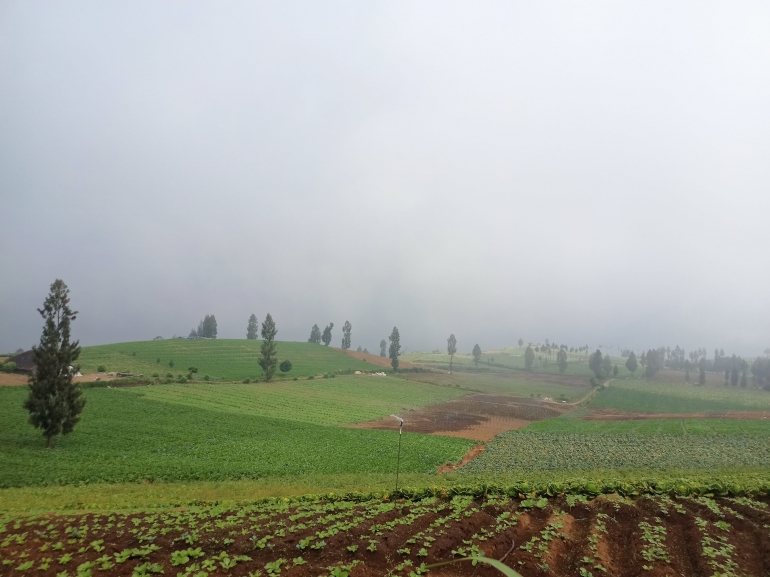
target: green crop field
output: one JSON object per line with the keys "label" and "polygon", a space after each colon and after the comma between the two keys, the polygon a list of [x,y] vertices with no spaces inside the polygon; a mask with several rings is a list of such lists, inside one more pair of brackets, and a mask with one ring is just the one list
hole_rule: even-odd
{"label": "green crop field", "polygon": [[[187,369],[192,366],[198,368],[197,379],[209,374],[213,378],[233,381],[238,380],[261,378],[263,372],[257,363],[261,341],[249,340],[202,340],[170,339],[159,341],[145,341],[83,347],[78,361],[83,372],[95,372],[101,364],[110,372],[130,372],[147,376],[157,373],[162,376],[170,372],[175,375],[187,373]],[[293,367],[288,376],[307,376],[348,369],[366,371],[383,370],[367,362],[359,360],[336,349],[310,343],[279,341],[277,347],[279,360],[291,360]]]}
{"label": "green crop field", "polygon": [[661,419],[616,421],[584,420],[573,418],[559,417],[533,423],[522,431],[541,433],[580,434],[636,434],[691,435],[770,435],[770,419],[762,420],[718,419]]}
{"label": "green crop field", "polygon": [[426,373],[403,374],[399,377],[408,380],[460,388],[468,392],[479,392],[491,394],[503,394],[512,396],[541,398],[546,397],[564,399],[570,401],[576,401],[592,390],[588,379],[579,379],[573,384],[560,383],[558,379],[554,381],[547,381],[548,376],[540,377],[536,374],[487,373],[481,374],[456,372],[451,375],[444,373]]}
{"label": "green crop field", "polygon": [[[396,469],[397,432],[341,428],[275,418],[208,410],[201,408],[154,401],[128,390],[102,388],[86,390],[87,402],[82,420],[73,433],[58,439],[54,449],[47,449],[40,433],[27,424],[27,415],[21,405],[28,391],[22,387],[2,387],[0,395],[0,487],[102,482],[177,481],[250,478],[323,474],[391,473]],[[475,443],[464,439],[414,434],[404,434],[401,471],[426,473],[449,460],[457,460]]]}
{"label": "green crop field", "polygon": [[681,413],[737,410],[748,411],[757,411],[770,410],[770,394],[766,391],[728,387],[702,386],[660,383],[641,381],[626,381],[616,380],[605,390],[591,399],[590,405],[623,410],[656,413]]}
{"label": "green crop field", "polygon": [[345,375],[336,378],[251,384],[206,384],[202,383],[150,386],[121,389],[121,394],[140,396],[149,400],[218,411],[293,420],[326,425],[350,424],[374,419],[415,407],[450,400],[468,394],[465,390],[388,377]]}
{"label": "green crop field", "polygon": [[747,467],[770,467],[770,444],[764,435],[637,435],[536,433],[523,431],[508,431],[497,436],[487,447],[483,454],[461,469],[461,474],[492,475],[537,470],[573,471],[626,469],[664,470],[677,468],[719,470]]}

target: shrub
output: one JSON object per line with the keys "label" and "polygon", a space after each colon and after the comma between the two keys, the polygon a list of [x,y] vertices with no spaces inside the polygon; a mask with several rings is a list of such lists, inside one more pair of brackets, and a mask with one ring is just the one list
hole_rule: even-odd
{"label": "shrub", "polygon": [[199,368],[192,366],[188,368],[188,372],[191,373],[197,373]]}
{"label": "shrub", "polygon": [[204,381],[208,381],[210,380],[210,376],[209,375],[205,375],[204,377]]}
{"label": "shrub", "polygon": [[152,374],[152,377],[157,378],[159,377],[159,374],[156,372]]}
{"label": "shrub", "polygon": [[103,365],[99,365],[97,368],[97,372],[103,373],[106,372],[106,367]]}
{"label": "shrub", "polygon": [[157,363],[159,364],[161,359],[159,358],[158,357],[156,363]]}
{"label": "shrub", "polygon": [[187,378],[183,376],[182,376],[178,378],[177,382],[182,384],[187,383]]}
{"label": "shrub", "polygon": [[3,364],[0,364],[0,371],[8,373],[13,373],[16,369],[16,363],[14,362],[7,362]]}
{"label": "shrub", "polygon": [[170,368],[173,368],[174,367],[174,363],[173,360],[170,360],[168,364]]}
{"label": "shrub", "polygon": [[279,366],[281,372],[285,373],[290,371],[292,369],[292,365],[291,361],[287,360],[282,361]]}
{"label": "shrub", "polygon": [[191,381],[193,379],[193,375],[192,373],[188,373],[186,378]]}
{"label": "shrub", "polygon": [[310,375],[307,379],[308,380],[312,380],[314,379],[314,375]]}
{"label": "shrub", "polygon": [[244,385],[245,384],[249,384],[251,382],[250,378],[247,378],[243,380]]}
{"label": "shrub", "polygon": [[167,373],[166,376],[168,378],[173,378],[173,374],[171,373]]}

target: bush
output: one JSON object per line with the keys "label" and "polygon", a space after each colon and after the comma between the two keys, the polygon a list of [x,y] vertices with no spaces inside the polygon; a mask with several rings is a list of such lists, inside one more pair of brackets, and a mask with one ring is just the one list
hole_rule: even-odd
{"label": "bush", "polygon": [[285,373],[289,372],[292,368],[292,362],[288,360],[284,360],[284,361],[280,363],[279,367],[281,371],[281,372]]}
{"label": "bush", "polygon": [[294,376],[293,381],[297,381],[298,379],[299,378],[295,377]]}
{"label": "bush", "polygon": [[182,384],[187,383],[187,378],[183,376],[178,378],[177,382]]}
{"label": "bush", "polygon": [[245,384],[249,384],[251,381],[251,379],[249,378],[247,378],[243,380],[244,385]]}
{"label": "bush", "polygon": [[159,375],[156,371],[156,373],[154,373],[153,372],[152,377],[157,378],[159,377]]}
{"label": "bush", "polygon": [[210,380],[210,376],[209,375],[205,375],[204,377],[204,381],[208,381]]}
{"label": "bush", "polygon": [[170,368],[173,368],[174,367],[174,363],[173,360],[170,360],[168,364]]}
{"label": "bush", "polygon": [[97,368],[97,372],[103,373],[106,372],[106,367],[103,365],[99,365]]}
{"label": "bush", "polygon": [[5,362],[7,363],[0,364],[0,371],[7,373],[13,373],[16,369],[16,363],[12,362]]}
{"label": "bush", "polygon": [[191,373],[197,373],[199,368],[192,366],[188,368],[188,372]]}
{"label": "bush", "polygon": [[307,379],[308,380],[312,380],[314,379],[314,375],[310,375]]}

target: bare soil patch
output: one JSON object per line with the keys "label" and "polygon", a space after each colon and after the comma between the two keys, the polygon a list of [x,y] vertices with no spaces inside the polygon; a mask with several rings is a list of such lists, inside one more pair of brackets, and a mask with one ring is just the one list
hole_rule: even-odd
{"label": "bare soil patch", "polygon": [[438,467],[437,472],[439,475],[451,472],[464,466],[483,452],[485,448],[485,444],[478,444],[469,450],[458,463],[447,463]]}
{"label": "bare soil patch", "polygon": [[[523,428],[532,422],[554,417],[571,410],[574,406],[532,399],[511,397],[502,395],[475,394],[447,402],[421,407],[400,415],[405,420],[404,431],[466,438],[483,441],[488,441],[501,432]],[[348,426],[355,428],[394,430],[398,429],[398,421],[389,417]]]}
{"label": "bare soil patch", "polygon": [[15,386],[26,385],[28,382],[28,377],[27,375],[11,373],[0,373],[0,386]]}
{"label": "bare soil patch", "polygon": [[[391,362],[390,358],[368,353],[359,352],[351,350],[344,351],[338,347],[338,350],[347,354],[359,360],[369,362],[379,367],[391,368]],[[403,361],[399,361],[399,368],[410,369],[415,367],[415,365],[409,362]]]}
{"label": "bare soil patch", "polygon": [[730,411],[687,413],[649,413],[625,411],[614,409],[605,408],[596,410],[592,413],[581,418],[584,420],[604,420],[609,421],[632,420],[671,419],[729,419],[754,420],[767,419],[770,415],[770,411]]}

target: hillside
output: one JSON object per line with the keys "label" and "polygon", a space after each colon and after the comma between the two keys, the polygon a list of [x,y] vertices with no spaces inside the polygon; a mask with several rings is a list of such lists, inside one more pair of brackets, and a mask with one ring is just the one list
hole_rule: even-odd
{"label": "hillside", "polygon": [[[213,378],[230,381],[261,378],[263,372],[257,363],[261,341],[241,339],[203,340],[171,339],[167,340],[131,342],[87,347],[83,347],[79,361],[82,373],[95,372],[101,364],[110,372],[130,372],[148,376],[158,373],[161,377],[170,372],[174,375],[187,373],[189,366],[198,368],[197,379],[207,375]],[[278,341],[277,346],[279,361],[290,360],[293,366],[289,376],[304,377],[347,369],[367,371],[382,370],[370,363],[345,354],[340,350],[310,343]]]}

